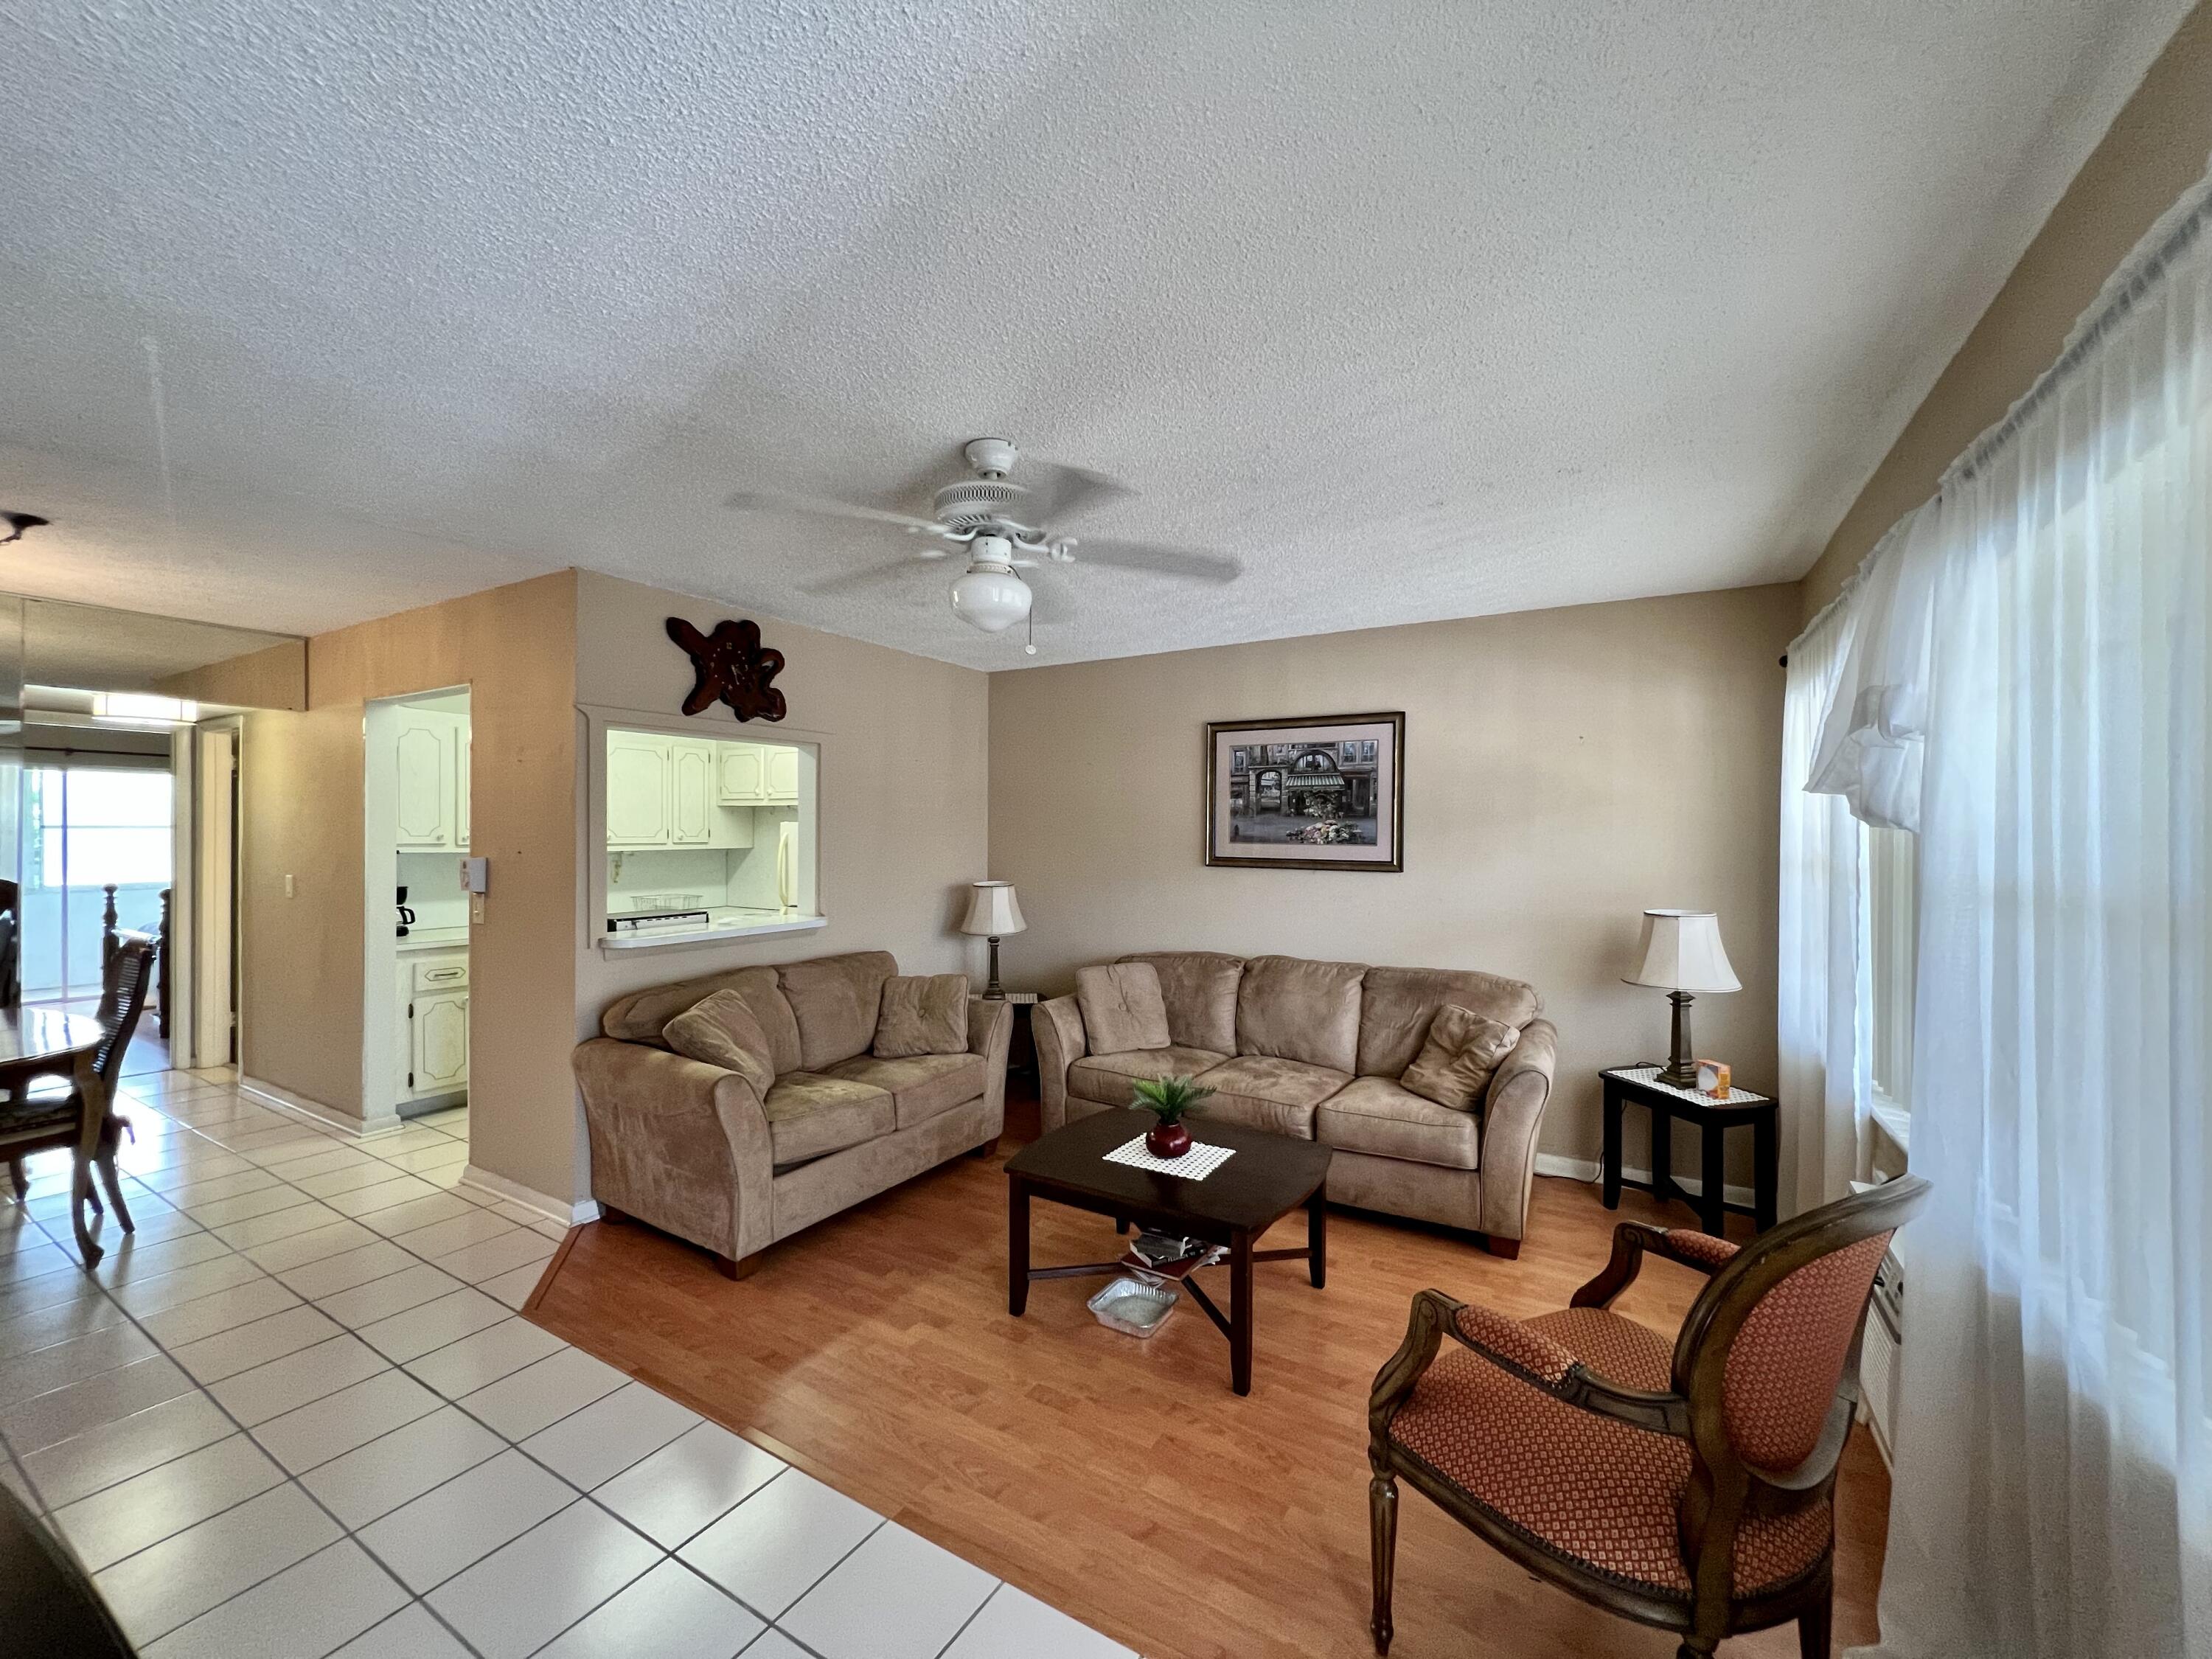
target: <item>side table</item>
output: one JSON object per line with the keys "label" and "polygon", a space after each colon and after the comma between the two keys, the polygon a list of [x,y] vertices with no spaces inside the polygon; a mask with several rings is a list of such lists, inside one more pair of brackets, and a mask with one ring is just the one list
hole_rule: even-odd
{"label": "side table", "polygon": [[[1746,1089],[1734,1088],[1727,1100],[1718,1100],[1692,1089],[1657,1083],[1658,1064],[1648,1063],[1604,1069],[1601,1073],[1603,1088],[1603,1201],[1607,1208],[1618,1208],[1622,1179],[1622,1122],[1625,1106],[1632,1102],[1646,1106],[1651,1119],[1650,1181],[1644,1185],[1662,1202],[1679,1200],[1697,1209],[1706,1233],[1722,1237],[1728,1209],[1751,1214],[1761,1232],[1776,1224],[1778,1186],[1778,1102]],[[1747,1127],[1753,1132],[1754,1204],[1749,1206],[1726,1203],[1724,1177],[1725,1139],[1728,1129]],[[1701,1194],[1694,1197],[1675,1182],[1672,1172],[1671,1124],[1676,1117],[1697,1125],[1702,1132]]]}
{"label": "side table", "polygon": [[1027,1076],[1034,1087],[1039,1081],[1038,1064],[1030,1024],[1034,1009],[1040,1000],[1037,993],[1009,991],[1004,994],[1003,1000],[1014,1008],[1014,1022],[1011,1037],[1007,1068],[1010,1075]]}

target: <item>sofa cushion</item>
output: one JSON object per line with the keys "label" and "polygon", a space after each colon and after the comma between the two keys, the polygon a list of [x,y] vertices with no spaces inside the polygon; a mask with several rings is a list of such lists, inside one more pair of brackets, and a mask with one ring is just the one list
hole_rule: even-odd
{"label": "sofa cushion", "polygon": [[1480,1121],[1474,1114],[1437,1103],[1386,1078],[1357,1078],[1318,1106],[1314,1137],[1334,1148],[1471,1171],[1480,1167]]}
{"label": "sofa cushion", "polygon": [[897,971],[895,959],[887,952],[862,952],[833,956],[784,964],[776,969],[780,985],[795,1020],[799,1038],[800,1069],[813,1072],[869,1051],[878,1025],[883,983]]}
{"label": "sofa cushion", "polygon": [[716,991],[666,1024],[662,1034],[668,1047],[678,1054],[738,1073],[764,1098],[776,1079],[770,1045],[743,999],[731,989]]}
{"label": "sofa cushion", "polygon": [[1405,1088],[1440,1105],[1466,1112],[1474,1111],[1488,1090],[1493,1073],[1518,1042],[1518,1030],[1474,1013],[1462,1006],[1448,1004],[1437,1011],[1419,1054],[1399,1079]]}
{"label": "sofa cushion", "polygon": [[1158,975],[1151,964],[1120,963],[1079,969],[1076,996],[1083,1017],[1087,1046],[1103,1053],[1166,1048],[1172,1044]]}
{"label": "sofa cushion", "polygon": [[1541,1005],[1534,988],[1524,982],[1476,971],[1378,966],[1369,969],[1363,987],[1357,1068],[1358,1074],[1399,1078],[1418,1056],[1437,1008],[1450,1003],[1518,1030],[1535,1017]]}
{"label": "sofa cushion", "polygon": [[1243,957],[1210,951],[1133,953],[1119,959],[1124,963],[1149,963],[1158,975],[1171,1042],[1177,1047],[1213,1050],[1225,1055],[1236,1053],[1237,998],[1244,965]]}
{"label": "sofa cushion", "polygon": [[892,1058],[859,1056],[828,1067],[825,1075],[887,1091],[893,1097],[896,1128],[905,1129],[986,1092],[987,1072],[982,1056],[964,1052],[957,1054],[934,1054]]}
{"label": "sofa cushion", "polygon": [[1085,1056],[1070,1065],[1066,1085],[1070,1096],[1109,1106],[1126,1107],[1134,1103],[1133,1081],[1177,1076],[1198,1076],[1229,1058],[1226,1053],[1178,1045],[1161,1048],[1133,1050]]}
{"label": "sofa cushion", "polygon": [[1314,1138],[1315,1109],[1352,1079],[1345,1071],[1269,1056],[1250,1055],[1231,1058],[1199,1075],[1198,1082],[1216,1091],[1194,1109],[1194,1115],[1310,1140]]}
{"label": "sofa cushion", "polygon": [[878,1022],[872,1042],[872,1053],[876,1058],[890,1060],[912,1056],[958,1054],[967,1052],[969,983],[963,974],[910,976],[894,975],[884,980]]}
{"label": "sofa cushion", "polygon": [[763,1103],[769,1127],[772,1162],[778,1168],[807,1161],[891,1133],[896,1126],[894,1098],[887,1090],[848,1079],[799,1071],[778,1079]]}
{"label": "sofa cushion", "polygon": [[733,990],[744,1001],[769,1042],[771,1065],[778,1074],[800,1067],[799,1031],[773,967],[759,965],[652,988],[617,1000],[605,1011],[600,1025],[605,1036],[665,1048],[664,1029],[667,1023],[719,990]]}
{"label": "sofa cushion", "polygon": [[1237,994],[1237,1053],[1240,1055],[1278,1058],[1352,1074],[1357,1066],[1363,978],[1367,969],[1361,964],[1271,956],[1247,961]]}

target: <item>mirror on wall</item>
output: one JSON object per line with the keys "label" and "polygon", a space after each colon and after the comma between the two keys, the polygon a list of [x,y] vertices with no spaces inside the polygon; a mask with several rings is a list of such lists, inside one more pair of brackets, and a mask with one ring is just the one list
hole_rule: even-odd
{"label": "mirror on wall", "polygon": [[231,708],[299,709],[306,707],[306,641],[294,635],[46,599],[2,596],[12,614],[20,612],[21,684],[99,696],[119,718],[139,708],[150,718],[178,718],[152,702],[137,705],[133,698],[195,702]]}

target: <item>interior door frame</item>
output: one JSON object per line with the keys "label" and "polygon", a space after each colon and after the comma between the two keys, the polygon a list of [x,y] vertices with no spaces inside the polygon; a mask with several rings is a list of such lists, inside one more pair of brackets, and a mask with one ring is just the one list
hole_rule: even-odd
{"label": "interior door frame", "polygon": [[189,826],[185,836],[191,879],[184,884],[182,925],[173,904],[172,934],[190,939],[189,970],[179,975],[179,961],[172,959],[173,990],[182,978],[179,1015],[172,1028],[186,1037],[185,1054],[173,1053],[172,1064],[192,1070],[237,1064],[244,1051],[240,989],[242,977],[238,922],[241,774],[245,760],[243,720],[233,714],[204,721],[191,729],[190,805],[173,815],[174,822]]}

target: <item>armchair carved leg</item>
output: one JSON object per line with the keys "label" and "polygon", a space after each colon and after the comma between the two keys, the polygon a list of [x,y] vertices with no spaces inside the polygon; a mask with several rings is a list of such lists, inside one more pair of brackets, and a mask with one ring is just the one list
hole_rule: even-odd
{"label": "armchair carved leg", "polygon": [[1799,1616],[1798,1627],[1801,1659],[1829,1659],[1831,1650],[1832,1607],[1831,1600],[1824,1599]]}
{"label": "armchair carved leg", "polygon": [[1370,1528],[1373,1583],[1373,1604],[1370,1625],[1376,1655],[1387,1656],[1394,1634],[1392,1613],[1398,1497],[1396,1479],[1385,1465],[1376,1462],[1370,1488]]}
{"label": "armchair carved leg", "polygon": [[19,1158],[12,1158],[9,1160],[10,1178],[15,1199],[19,1203],[27,1198],[30,1182],[24,1170],[22,1160]]}

